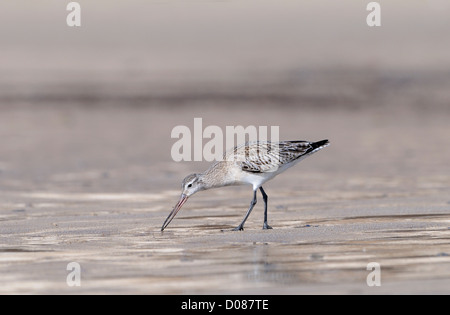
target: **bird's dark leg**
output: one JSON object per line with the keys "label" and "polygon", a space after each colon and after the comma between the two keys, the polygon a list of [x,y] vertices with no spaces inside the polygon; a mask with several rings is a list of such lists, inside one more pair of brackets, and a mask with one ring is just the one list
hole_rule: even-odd
{"label": "bird's dark leg", "polygon": [[252,202],[251,200],[250,206],[248,210],[246,215],[243,220],[238,227],[234,228],[233,231],[241,231],[244,229],[244,225],[246,221],[253,209],[257,202],[257,190],[254,191],[254,196]]}
{"label": "bird's dark leg", "polygon": [[263,197],[263,199],[265,203],[264,220],[263,228],[264,230],[268,229],[272,229],[272,227],[268,225],[267,215],[268,205],[268,197],[263,188],[261,187],[260,186],[260,190]]}

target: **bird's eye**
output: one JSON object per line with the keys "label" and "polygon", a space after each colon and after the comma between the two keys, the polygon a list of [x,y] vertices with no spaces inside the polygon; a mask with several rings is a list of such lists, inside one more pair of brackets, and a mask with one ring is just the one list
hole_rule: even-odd
{"label": "bird's eye", "polygon": [[190,184],[186,187],[191,188],[192,186],[192,184]]}

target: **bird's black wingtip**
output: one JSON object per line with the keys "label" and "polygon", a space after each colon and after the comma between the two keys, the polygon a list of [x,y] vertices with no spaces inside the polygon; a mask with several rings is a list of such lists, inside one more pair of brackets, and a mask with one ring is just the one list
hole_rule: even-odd
{"label": "bird's black wingtip", "polygon": [[329,145],[330,143],[328,139],[324,139],[326,140],[322,140],[317,142],[312,143],[311,145],[314,149],[317,148],[318,148]]}

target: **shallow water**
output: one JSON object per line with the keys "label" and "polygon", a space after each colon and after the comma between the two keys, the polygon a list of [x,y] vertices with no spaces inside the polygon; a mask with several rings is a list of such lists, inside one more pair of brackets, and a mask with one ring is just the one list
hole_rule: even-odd
{"label": "shallow water", "polygon": [[[428,73],[402,85],[402,94],[394,93],[391,84],[379,84],[387,77],[374,73],[347,73],[340,81],[343,103],[322,107],[324,100],[313,97],[306,101],[298,91],[308,79],[287,85],[267,85],[265,91],[272,95],[288,93],[300,105],[276,104],[270,98],[261,105],[258,97],[235,98],[234,87],[209,81],[209,98],[219,96],[213,106],[202,101],[202,86],[190,86],[189,91],[196,101],[168,106],[166,101],[154,101],[148,106],[105,104],[82,105],[75,103],[58,106],[49,98],[46,104],[24,104],[20,97],[10,106],[2,100],[0,108],[0,293],[203,293],[288,293],[450,293],[450,180],[449,109],[442,105],[449,92],[445,85],[435,84]],[[203,117],[205,126],[249,125],[280,126],[280,139],[330,139],[331,145],[268,183],[264,187],[269,196],[269,222],[274,230],[262,231],[263,207],[261,198],[242,232],[229,232],[242,220],[252,196],[249,187],[230,187],[200,193],[189,200],[164,233],[160,232],[161,225],[179,197],[180,182],[188,174],[204,170],[210,164],[203,162],[174,163],[170,156],[172,128],[178,125],[192,126],[194,117]],[[339,74],[312,73],[316,85],[307,87],[318,93],[329,91]],[[67,287],[67,264],[78,261],[82,269],[82,287]],[[369,262],[378,262],[381,267],[382,287],[367,287],[366,280]],[[355,107],[366,84],[380,88],[379,96]],[[120,95],[128,86],[104,82],[109,87],[114,86]],[[246,85],[258,95],[256,80]],[[437,92],[429,94],[425,82],[430,82]],[[280,82],[278,75],[270,82]],[[246,90],[244,83],[238,90]]]}
{"label": "shallow water", "polygon": [[[92,1],[82,3],[82,28],[73,30],[65,25],[66,3],[18,1],[0,1],[2,48],[0,62],[0,294],[29,293],[151,293],[253,294],[346,293],[450,293],[450,106],[450,60],[448,0],[382,3],[382,28],[370,28],[365,25],[366,4],[355,1],[133,1]],[[191,198],[163,234],[159,228],[178,199],[181,180],[190,173],[202,171],[210,164],[203,162],[175,163],[171,156],[171,130],[179,124],[193,128],[194,118],[202,118],[204,126],[280,126],[280,140],[331,140],[331,145],[265,185],[269,198],[269,223],[275,229],[262,232],[263,208],[260,200],[242,232],[229,232],[242,220],[252,196],[249,187],[233,187],[201,193]],[[68,263],[77,261],[81,267],[81,287],[67,286]],[[381,265],[381,287],[369,287],[366,282],[370,261]]]}

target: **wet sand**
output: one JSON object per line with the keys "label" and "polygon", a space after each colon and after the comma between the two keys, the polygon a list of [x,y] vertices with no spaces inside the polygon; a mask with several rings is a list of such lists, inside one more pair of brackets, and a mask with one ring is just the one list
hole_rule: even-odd
{"label": "wet sand", "polygon": [[[66,3],[17,1],[1,2],[0,122],[0,294],[315,294],[450,294],[450,90],[449,1],[382,2],[382,27],[368,28],[366,4],[351,0],[302,2],[282,1],[82,1],[82,28],[76,29],[66,27]],[[228,231],[241,222],[252,196],[250,187],[230,187],[194,195],[163,234],[160,226],[178,199],[181,180],[190,173],[202,171],[209,165],[204,162],[175,163],[171,156],[171,130],[178,125],[193,126],[194,117],[202,117],[204,126],[280,126],[280,139],[331,140],[331,145],[265,185],[269,198],[269,224],[275,229],[263,232],[263,206],[260,198],[242,233]],[[66,266],[73,261],[81,265],[81,287],[68,287]],[[369,287],[366,282],[369,262],[381,264],[381,287]]]}
{"label": "wet sand", "polygon": [[[450,200],[448,192],[450,181],[448,126],[449,110],[437,106],[431,111],[412,106],[369,108],[338,107],[317,109],[311,104],[305,107],[256,105],[246,100],[245,106],[226,107],[201,105],[167,106],[110,106],[52,105],[1,107],[0,132],[2,139],[0,166],[0,294],[54,293],[59,294],[93,293],[204,294],[218,293],[310,294],[450,293]],[[268,183],[265,188],[269,196],[269,221],[274,230],[262,231],[263,208],[261,198],[242,233],[228,231],[240,222],[251,198],[251,187],[232,187],[200,193],[191,198],[166,231],[159,232],[161,225],[178,198],[180,181],[187,174],[203,170],[209,164],[202,162],[174,163],[170,157],[170,149],[175,140],[170,138],[170,129],[179,124],[192,125],[194,117],[203,117],[205,125],[279,125],[281,139],[330,139],[332,145]],[[70,261],[81,264],[81,287],[67,287],[67,265]],[[381,264],[381,287],[367,287],[367,265],[370,261]],[[397,94],[386,98],[388,103],[397,98]],[[219,98],[217,103],[230,101]]]}

